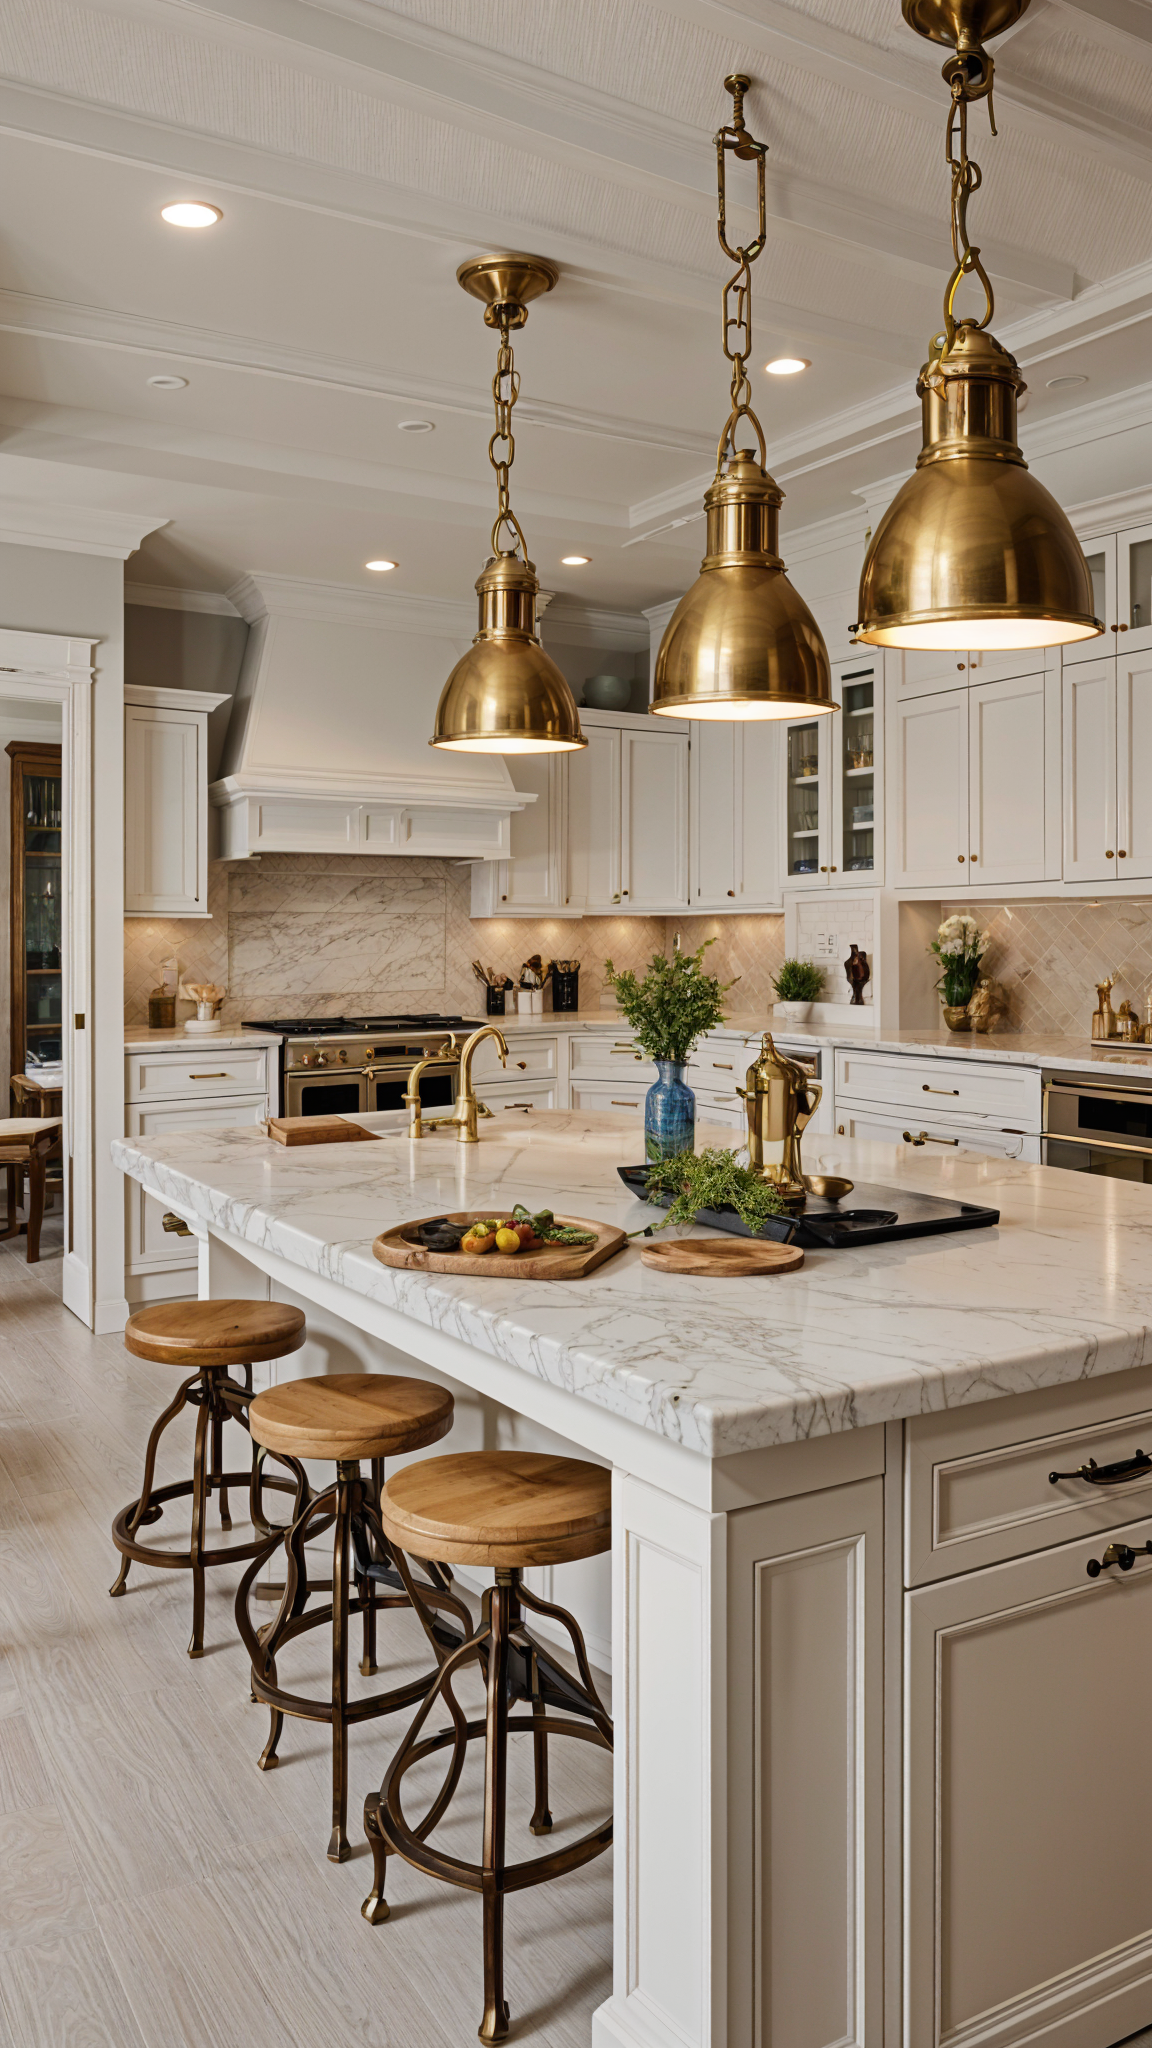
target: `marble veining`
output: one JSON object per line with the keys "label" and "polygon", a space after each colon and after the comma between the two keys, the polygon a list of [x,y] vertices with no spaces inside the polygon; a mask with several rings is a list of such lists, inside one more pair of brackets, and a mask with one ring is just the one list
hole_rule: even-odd
{"label": "marble veining", "polygon": [[284,1149],[251,1129],[187,1131],[112,1144],[114,1160],[151,1192],[188,1214],[711,1458],[1134,1368],[1152,1362],[1152,1195],[1141,1186],[978,1156],[911,1158],[902,1147],[828,1139],[812,1144],[807,1164],[879,1184],[900,1184],[1000,1208],[997,1229],[851,1251],[809,1252],[800,1272],[766,1280],[713,1280],[656,1273],[642,1265],[637,1245],[580,1282],[550,1284],[411,1273],[385,1268],[371,1254],[374,1235],[403,1219],[468,1205],[497,1212],[516,1201],[638,1228],[647,1214],[617,1180],[615,1168],[637,1156],[634,1121],[572,1112],[543,1112],[531,1122],[498,1116],[472,1152],[437,1134],[414,1144],[398,1131],[369,1146]]}

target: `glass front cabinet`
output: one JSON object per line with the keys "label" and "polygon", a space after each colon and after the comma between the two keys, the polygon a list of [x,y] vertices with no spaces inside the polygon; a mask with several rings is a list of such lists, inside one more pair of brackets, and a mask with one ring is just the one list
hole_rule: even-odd
{"label": "glass front cabinet", "polygon": [[833,695],[840,708],[836,713],[787,722],[783,752],[785,849],[782,864],[785,888],[874,885],[882,880],[882,656],[840,665],[833,673]]}
{"label": "glass front cabinet", "polygon": [[61,859],[62,820],[61,748],[57,745],[13,742],[6,748],[11,764],[11,1001],[10,1039],[11,1073],[23,1073],[30,1055],[33,1062],[56,1063],[62,1058]]}

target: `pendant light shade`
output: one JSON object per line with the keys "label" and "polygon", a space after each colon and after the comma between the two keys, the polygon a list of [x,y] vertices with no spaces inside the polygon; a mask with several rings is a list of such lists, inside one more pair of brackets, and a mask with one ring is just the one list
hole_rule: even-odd
{"label": "pendant light shade", "polygon": [[471,648],[451,672],[439,702],[432,745],[459,751],[516,754],[580,750],[586,745],[573,697],[563,674],[541,645],[535,631],[535,603],[539,588],[534,565],[513,555],[500,555],[489,561],[475,585],[480,601],[479,630]]}
{"label": "pendant light shade", "polygon": [[[923,443],[914,475],[902,486],[875,530],[861,576],[857,639],[868,644],[910,649],[1014,649],[1064,644],[1099,636],[1090,573],[1070,522],[1053,497],[1028,471],[1017,437],[1017,401],[1025,386],[1017,362],[988,330],[995,310],[991,282],[968,235],[967,202],[981,184],[980,170],[967,153],[968,104],[992,97],[994,64],[981,39],[1003,31],[1022,15],[1029,0],[902,0],[905,19],[920,35],[952,47],[942,71],[950,91],[946,157],[952,173],[951,220],[954,267],[944,293],[944,326],[916,383],[923,415]],[[955,318],[956,293],[968,279],[978,279],[986,300],[983,317]]]}
{"label": "pendant light shade", "polygon": [[664,635],[657,659],[652,710],[656,714],[732,720],[779,718],[833,710],[827,650],[814,618],[787,578],[777,550],[777,521],[782,492],[751,452],[740,451],[706,492],[707,550],[698,579],[679,604]]}
{"label": "pendant light shade", "polygon": [[[722,347],[731,364],[731,409],[719,442],[716,477],[706,493],[707,541],[701,573],[672,616],[657,654],[651,710],[652,714],[734,721],[781,718],[833,710],[828,652],[814,617],[789,582],[778,549],[778,514],[784,495],[767,470],[764,435],[752,406],[746,364],[751,345],[751,268],[766,239],[765,160],[767,146],[751,137],[744,122],[743,101],[750,79],[735,73],[724,81],[733,98],[732,120],[715,137],[718,171],[718,237],[723,251],[738,267],[722,294]],[[732,248],[726,236],[726,156],[757,165],[759,225],[755,241]],[[759,453],[735,445],[742,419],[756,435]]]}
{"label": "pendant light shade", "polygon": [[475,585],[479,598],[479,629],[468,652],[454,667],[440,696],[430,745],[447,750],[478,753],[525,754],[575,751],[586,747],[575,700],[563,673],[545,651],[536,632],[535,608],[540,586],[509,496],[509,473],[514,458],[513,413],[520,388],[509,335],[526,323],[528,302],[554,288],[558,272],[544,259],[520,253],[476,257],[460,266],[456,275],[462,288],[485,304],[485,324],[500,331],[500,344],[492,387],[496,425],[488,449],[497,482],[497,516],[491,533],[491,555]]}
{"label": "pendant light shade", "polygon": [[924,443],[914,474],[905,482],[877,526],[861,577],[858,639],[873,645],[928,649],[1007,649],[1054,645],[1094,637],[1103,630],[1095,617],[1091,575],[1070,522],[1054,498],[1029,472],[1016,438],[1016,404],[1024,383],[1013,357],[983,328],[965,321],[957,327],[951,348],[922,372],[916,389],[922,398]]}

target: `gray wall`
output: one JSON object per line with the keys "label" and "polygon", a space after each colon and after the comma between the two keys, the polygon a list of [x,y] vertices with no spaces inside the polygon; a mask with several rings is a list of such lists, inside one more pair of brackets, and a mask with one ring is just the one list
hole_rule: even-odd
{"label": "gray wall", "polygon": [[[126,683],[156,687],[180,688],[234,695],[249,630],[242,618],[129,603],[124,608],[124,662]],[[231,712],[231,702],[210,715],[208,730],[208,769],[210,779],[215,779]]]}

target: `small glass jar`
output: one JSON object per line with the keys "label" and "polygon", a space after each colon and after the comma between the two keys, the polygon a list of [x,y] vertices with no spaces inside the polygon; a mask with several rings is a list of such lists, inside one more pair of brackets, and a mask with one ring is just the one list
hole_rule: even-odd
{"label": "small glass jar", "polygon": [[176,1000],[175,993],[169,993],[162,989],[150,993],[148,1000],[148,1025],[150,1029],[174,1030],[176,1022]]}

